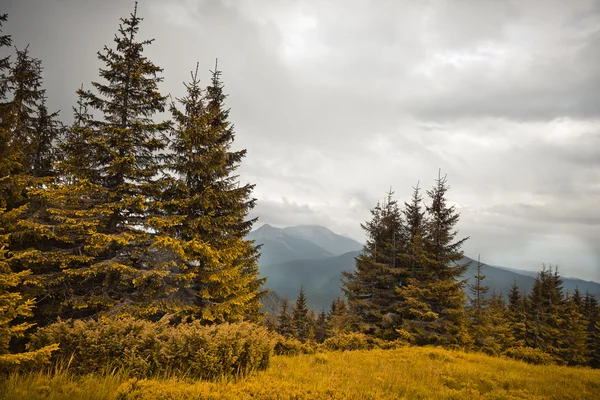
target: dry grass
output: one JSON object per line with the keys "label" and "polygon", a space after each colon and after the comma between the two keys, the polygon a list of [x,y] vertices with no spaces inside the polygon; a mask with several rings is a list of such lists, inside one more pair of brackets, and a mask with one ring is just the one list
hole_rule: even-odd
{"label": "dry grass", "polygon": [[74,377],[63,371],[56,371],[52,374],[35,374],[13,375],[0,383],[0,399],[92,399],[257,399],[498,399],[600,399],[600,371],[586,368],[574,368],[554,366],[535,366],[516,361],[469,353],[432,348],[414,348],[344,352],[331,352],[290,357],[274,357],[268,370],[237,381],[229,379],[210,382],[191,381],[177,378],[150,380],[128,379],[127,374],[119,373]]}

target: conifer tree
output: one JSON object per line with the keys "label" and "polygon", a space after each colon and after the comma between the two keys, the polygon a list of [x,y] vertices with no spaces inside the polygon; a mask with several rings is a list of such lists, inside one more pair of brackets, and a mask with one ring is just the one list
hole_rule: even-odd
{"label": "conifer tree", "polygon": [[594,368],[600,368],[600,306],[594,296],[587,291],[583,301],[583,312],[587,325],[586,358],[587,356],[589,365]]}
{"label": "conifer tree", "polygon": [[281,309],[277,317],[277,332],[282,335],[290,337],[294,335],[294,327],[292,322],[292,318],[288,310],[289,308],[289,301],[285,297],[281,305]]}
{"label": "conifer tree", "polygon": [[528,296],[528,300],[526,338],[526,342],[529,347],[537,348],[551,355],[557,363],[561,361],[561,346],[562,337],[561,326],[562,322],[561,318],[561,314],[563,302],[562,281],[556,270],[553,273],[553,268],[551,265],[548,269],[544,266],[543,270],[537,276],[532,289]]}
{"label": "conifer tree", "polygon": [[317,343],[321,343],[328,338],[328,326],[327,315],[323,309],[317,316],[315,323],[314,338]]}
{"label": "conifer tree", "polygon": [[422,197],[420,193],[419,182],[413,189],[413,194],[410,203],[406,202],[402,213],[404,217],[404,229],[406,245],[406,253],[402,255],[401,261],[406,267],[412,278],[416,278],[417,274],[422,270],[423,239],[427,222],[425,211],[423,208]]}
{"label": "conifer tree", "polygon": [[384,204],[379,204],[371,211],[372,219],[361,226],[367,235],[367,241],[362,252],[356,259],[355,272],[344,272],[343,290],[348,300],[350,311],[354,320],[358,322],[360,330],[366,333],[389,339],[397,337],[396,331],[400,323],[400,316],[397,311],[403,298],[396,291],[397,286],[403,284],[407,277],[407,271],[401,263],[401,256],[405,251],[405,241],[401,214],[396,201],[393,196],[391,189]]}
{"label": "conifer tree", "polygon": [[[49,113],[47,109],[45,91],[42,87],[42,70],[41,61],[30,56],[28,48],[22,50],[16,49],[16,61],[11,65],[8,58],[1,60],[4,69],[8,69],[8,76],[2,71],[2,91],[0,98],[0,138],[2,138],[2,171],[4,178],[0,183],[0,202],[15,220],[23,217],[19,215],[20,211],[14,211],[30,202],[29,191],[33,188],[42,186],[48,182],[47,178],[55,174],[52,165],[56,158],[56,143],[63,130],[62,124],[56,120],[58,113]],[[7,99],[10,94],[11,100]]]}
{"label": "conifer tree", "polygon": [[[34,305],[34,299],[24,299],[22,295],[17,289],[23,279],[29,275],[31,271],[14,272],[9,263],[8,238],[6,222],[4,215],[7,207],[15,207],[9,201],[15,197],[8,196],[10,184],[11,175],[21,167],[18,155],[14,153],[15,147],[14,132],[6,122],[11,120],[14,115],[8,114],[14,111],[5,102],[9,86],[8,77],[4,74],[10,67],[9,56],[0,60],[0,115],[0,184],[4,188],[0,197],[0,247],[0,373],[18,370],[29,364],[39,364],[47,362],[52,352],[58,349],[57,345],[46,346],[39,350],[19,353],[10,353],[11,340],[22,338],[34,324],[25,321],[31,316]],[[10,46],[12,38],[8,35],[0,35],[0,47]],[[7,19],[7,15],[3,13],[0,17],[0,28]]]}
{"label": "conifer tree", "polygon": [[588,327],[583,312],[583,303],[579,291],[576,289],[573,296],[570,296],[563,304],[560,311],[559,320],[561,333],[560,342],[560,359],[568,365],[584,365],[588,363],[587,351]]}
{"label": "conifer tree", "polygon": [[353,324],[346,302],[340,296],[332,301],[327,317],[327,334],[329,337],[339,335],[337,334],[348,332],[352,330]]}
{"label": "conifer tree", "polygon": [[306,301],[306,297],[303,286],[301,288],[292,312],[292,322],[294,330],[294,336],[298,339],[303,342],[311,338],[312,334],[311,329],[311,323],[309,314],[309,310]]}
{"label": "conifer tree", "polygon": [[455,241],[457,233],[454,228],[458,221],[459,216],[454,207],[447,204],[446,194],[449,188],[446,178],[439,175],[434,188],[427,192],[431,202],[426,208],[427,214],[427,221],[421,254],[419,256],[419,272],[398,289],[399,294],[406,300],[399,310],[404,319],[402,328],[399,332],[410,337],[419,344],[460,345],[469,344],[471,340],[466,328],[466,318],[464,310],[465,295],[462,289],[465,282],[461,279],[468,265],[457,263],[463,256],[461,246],[467,238]]}
{"label": "conifer tree", "polygon": [[488,308],[489,303],[485,296],[489,290],[489,286],[483,284],[485,277],[482,273],[482,265],[478,255],[476,274],[474,277],[474,283],[467,285],[470,295],[468,296],[469,304],[466,311],[468,312],[470,333],[474,340],[474,347],[481,349],[485,349],[489,347],[490,337],[490,317]]}
{"label": "conifer tree", "polygon": [[522,295],[519,287],[515,279],[508,296],[508,322],[512,332],[512,336],[514,340],[514,345],[521,346],[525,346],[526,330],[526,319],[527,317],[525,304],[526,300],[526,296]]}
{"label": "conifer tree", "polygon": [[[159,244],[155,243],[149,219],[160,211],[156,204],[164,186],[160,176],[163,167],[158,154],[166,145],[165,133],[170,127],[170,121],[154,122],[153,117],[165,109],[166,99],[158,90],[160,68],[145,57],[144,50],[153,40],[138,41],[137,36],[142,19],[137,16],[137,5],[128,18],[121,19],[114,48],[105,47],[97,56],[106,66],[100,70],[101,82],[92,82],[94,90],[79,90],[80,106],[76,111],[76,122],[67,136],[64,161],[59,165],[65,176],[38,195],[45,206],[45,212],[34,215],[29,224],[52,238],[51,244],[40,251],[36,258],[45,260],[44,270],[39,274],[42,287],[47,287],[49,305],[46,318],[65,317],[84,317],[110,310],[114,312],[130,311],[149,316],[159,316],[163,309],[164,298],[179,289],[179,283],[170,279],[177,267],[173,261],[161,255]],[[79,168],[82,159],[86,160],[88,168]]]}
{"label": "conifer tree", "polygon": [[232,151],[231,146],[234,139],[233,125],[228,121],[229,111],[224,105],[225,96],[219,70],[216,65],[209,86],[202,92],[196,69],[190,83],[186,85],[187,95],[179,101],[184,111],[172,104],[171,109],[176,125],[172,133],[171,155],[168,166],[178,177],[172,185],[163,204],[167,217],[153,219],[154,228],[166,236],[159,241],[176,254],[183,266],[184,274],[180,274],[182,281],[189,281],[194,298],[194,307],[189,311],[192,315],[206,322],[238,321],[244,319],[256,320],[259,316],[261,288],[264,280],[258,277],[257,246],[245,239],[256,219],[246,218],[257,201],[250,196],[255,185],[241,185],[235,171],[246,154],[246,150]]}
{"label": "conifer tree", "polygon": [[[509,322],[509,310],[501,294],[493,293],[487,302],[487,306],[484,311],[486,320],[488,324],[486,328],[485,335],[486,340],[482,345],[482,350],[490,354],[497,355],[501,354],[510,347],[514,346],[514,337],[512,328]],[[479,340],[477,337],[473,336],[475,343]]]}
{"label": "conifer tree", "polygon": [[485,277],[482,273],[482,264],[478,255],[476,274],[474,277],[475,281],[474,283],[467,286],[470,293],[469,300],[469,310],[471,314],[472,321],[475,326],[483,326],[483,313],[488,303],[486,296],[489,290],[489,286],[482,284]]}
{"label": "conifer tree", "polygon": [[26,47],[22,50],[16,49],[16,61],[11,64],[8,58],[2,60],[0,108],[0,162],[0,207],[3,211],[0,216],[0,225],[4,233],[9,257],[5,260],[16,273],[27,271],[26,278],[21,280],[17,289],[27,299],[38,297],[38,302],[47,294],[43,287],[37,290],[26,287],[48,261],[40,255],[39,249],[51,244],[51,237],[30,220],[34,215],[44,212],[44,204],[37,194],[50,184],[55,174],[53,164],[57,158],[56,145],[63,130],[62,124],[56,120],[58,113],[49,113],[47,109],[45,91],[42,87],[42,70],[41,61],[32,57]]}

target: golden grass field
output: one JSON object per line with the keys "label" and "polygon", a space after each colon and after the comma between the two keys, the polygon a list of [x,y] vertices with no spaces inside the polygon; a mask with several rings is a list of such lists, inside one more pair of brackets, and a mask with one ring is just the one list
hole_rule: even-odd
{"label": "golden grass field", "polygon": [[316,399],[562,399],[600,399],[600,370],[554,366],[534,366],[517,361],[437,348],[406,347],[400,349],[318,353],[313,355],[283,356],[274,357],[268,370],[254,373],[241,380],[224,379],[214,382],[204,382],[178,378],[166,378],[143,380],[128,377],[126,373],[113,373],[75,377],[63,370],[50,373],[14,375],[0,381],[0,399],[38,399],[43,400],[66,399],[72,400],[117,399]]}

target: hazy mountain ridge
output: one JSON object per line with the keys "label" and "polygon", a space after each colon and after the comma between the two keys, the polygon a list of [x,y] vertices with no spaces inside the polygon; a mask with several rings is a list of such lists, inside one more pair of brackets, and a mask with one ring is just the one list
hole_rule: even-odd
{"label": "hazy mountain ridge", "polygon": [[267,224],[256,230],[251,232],[247,238],[255,241],[256,244],[262,245],[261,250],[261,257],[258,262],[262,266],[300,259],[322,259],[335,256],[323,248],[307,240],[285,233],[282,229],[273,227]]}
{"label": "hazy mountain ridge", "polygon": [[[292,301],[296,299],[301,285],[305,288],[308,305],[319,311],[323,308],[327,309],[333,299],[342,295],[341,284],[342,272],[355,270],[355,258],[361,251],[352,251],[333,256],[331,250],[340,245],[327,244],[327,240],[323,238],[329,235],[335,238],[350,239],[319,226],[310,226],[290,227],[281,229],[265,225],[251,234],[248,238],[257,238],[257,243],[265,243],[261,249],[262,255],[259,264],[261,275],[268,277],[265,287]],[[490,286],[489,294],[495,292],[506,296],[515,280],[522,291],[528,292],[533,285],[537,273],[530,271],[521,271],[482,263],[482,272],[486,277],[483,283]],[[583,293],[588,291],[600,298],[600,283],[565,277],[563,281],[563,290],[571,294],[576,287]],[[465,256],[460,262],[471,262],[464,276],[467,283],[471,283],[476,272],[477,261]],[[306,256],[300,248],[293,248],[298,244],[309,247],[313,251]],[[281,252],[282,246],[286,246],[289,252]],[[321,242],[327,249],[316,244]]]}
{"label": "hazy mountain ridge", "polygon": [[316,225],[302,225],[283,228],[282,232],[291,236],[306,240],[324,249],[334,255],[340,255],[349,252],[362,250],[363,245],[355,240],[343,235],[337,234],[325,227]]}

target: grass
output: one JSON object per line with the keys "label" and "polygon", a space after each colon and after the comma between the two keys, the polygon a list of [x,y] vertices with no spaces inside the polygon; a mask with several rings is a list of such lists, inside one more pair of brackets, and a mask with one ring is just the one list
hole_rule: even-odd
{"label": "grass", "polygon": [[252,374],[247,378],[238,380],[226,379],[209,382],[193,381],[174,377],[149,380],[138,380],[123,373],[111,373],[74,377],[63,369],[50,373],[15,374],[0,382],[0,399],[63,399],[76,400],[117,399],[122,400],[171,399],[367,399],[600,399],[600,370],[554,366],[535,366],[512,360],[490,357],[485,355],[433,348],[406,347],[401,349],[342,352],[330,352],[290,357],[274,357],[268,370]]}

